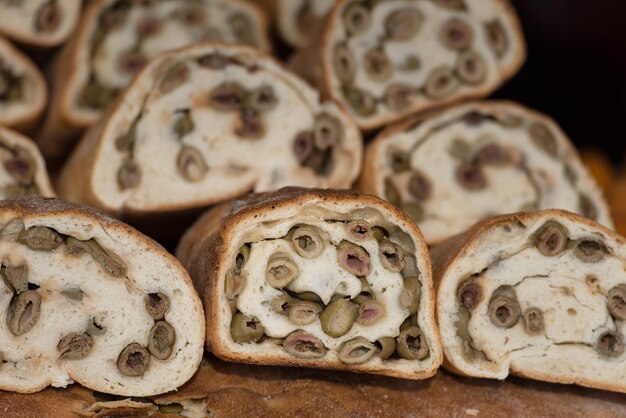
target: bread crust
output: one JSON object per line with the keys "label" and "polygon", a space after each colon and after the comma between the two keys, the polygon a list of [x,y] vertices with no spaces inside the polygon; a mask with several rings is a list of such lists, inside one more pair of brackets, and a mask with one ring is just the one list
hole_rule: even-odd
{"label": "bread crust", "polygon": [[[501,225],[512,224],[528,225],[540,219],[559,218],[567,219],[617,242],[620,246],[626,245],[626,239],[604,226],[574,213],[556,209],[550,209],[538,212],[524,212],[489,218],[477,223],[465,232],[451,238],[432,248],[430,252],[433,266],[433,279],[435,291],[438,295],[445,278],[454,268],[456,263],[468,255],[475,252],[478,240],[484,233]],[[517,369],[512,362],[508,373],[512,375],[555,383],[572,384],[617,392],[626,393],[626,386],[604,381],[595,380],[591,377],[578,379],[578,378],[553,375],[547,373],[534,373],[521,369]],[[443,365],[449,371],[466,376],[470,376],[460,364],[455,364],[451,357],[447,355]],[[437,319],[441,328],[441,319],[448,315],[444,310],[442,301],[438,299],[437,308]],[[444,354],[450,349],[444,345]]]}
{"label": "bread crust", "polygon": [[[419,230],[407,215],[382,199],[345,190],[309,189],[292,187],[281,189],[275,192],[254,194],[214,208],[200,218],[182,238],[176,254],[188,270],[206,308],[205,313],[207,321],[206,336],[207,349],[220,358],[227,360],[255,364],[326,368],[363,372],[374,372],[368,365],[350,366],[339,362],[323,360],[307,361],[294,358],[289,359],[277,357],[273,355],[259,355],[252,358],[232,352],[219,338],[220,317],[218,308],[219,304],[219,273],[229,264],[225,249],[229,246],[230,237],[237,229],[241,222],[283,209],[301,205],[307,202],[318,201],[337,203],[358,201],[363,207],[376,207],[399,218],[416,243],[416,254],[427,254],[428,250]],[[439,335],[436,333],[431,353],[436,356],[433,369],[415,373],[401,372],[395,370],[375,371],[380,374],[408,379],[423,379],[433,376],[443,360]],[[430,275],[430,260],[425,256],[426,265],[421,278],[427,290],[421,300],[433,300],[434,296]],[[434,326],[434,304],[424,317],[425,323]]]}

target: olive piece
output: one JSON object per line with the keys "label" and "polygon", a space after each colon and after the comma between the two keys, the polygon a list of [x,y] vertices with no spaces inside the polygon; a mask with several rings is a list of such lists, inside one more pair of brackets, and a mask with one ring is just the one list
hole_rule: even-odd
{"label": "olive piece", "polygon": [[349,237],[360,241],[366,240],[372,238],[372,227],[367,221],[363,220],[353,220],[355,221],[348,222],[346,226],[347,233]]}
{"label": "olive piece", "polygon": [[478,305],[482,299],[482,289],[475,280],[470,278],[461,283],[457,291],[457,297],[460,304],[471,310],[475,309]]}
{"label": "olive piece", "polygon": [[390,163],[392,169],[394,173],[398,173],[402,172],[407,171],[411,168],[410,163],[410,156],[409,152],[396,151],[391,154]]}
{"label": "olive piece", "polygon": [[418,10],[414,8],[400,8],[389,14],[385,21],[385,29],[388,37],[393,40],[400,41],[408,40],[416,34],[423,24],[424,18],[423,14]]}
{"label": "olive piece", "polygon": [[399,206],[401,202],[400,194],[397,188],[393,182],[391,178],[387,178],[384,183],[385,199],[395,206]]}
{"label": "olive piece", "polygon": [[363,66],[366,74],[375,81],[381,82],[390,78],[393,73],[393,64],[389,58],[382,49],[375,48],[377,49],[372,49],[365,53],[363,60]]}
{"label": "olive piece", "polygon": [[524,327],[527,332],[532,335],[541,334],[544,330],[544,324],[542,311],[538,308],[531,307],[526,309],[523,314],[523,319]]}
{"label": "olive piece", "polygon": [[619,319],[626,319],[626,284],[622,284],[615,286],[608,291],[607,300],[607,306],[610,313],[614,318]]}
{"label": "olive piece", "polygon": [[324,250],[324,246],[319,229],[313,226],[305,225],[301,225],[294,229],[291,236],[291,241],[296,252],[299,255],[304,258],[311,259],[318,257]]}
{"label": "olive piece", "polygon": [[383,241],[385,238],[389,236],[389,233],[384,228],[377,226],[376,226],[372,228],[372,234],[375,239],[379,242]]}
{"label": "olive piece", "polygon": [[335,338],[340,337],[349,332],[357,316],[357,305],[349,300],[343,298],[334,301],[329,304],[320,315],[320,319],[322,330],[328,335]]}
{"label": "olive piece", "polygon": [[18,266],[8,265],[2,265],[0,268],[0,274],[6,286],[14,293],[20,293],[28,290],[28,265],[24,264]]}
{"label": "olive piece", "polygon": [[604,258],[604,256],[608,254],[608,250],[604,243],[594,240],[581,240],[577,243],[573,252],[576,257],[585,262],[592,263],[598,262]]}
{"label": "olive piece", "polygon": [[454,50],[465,50],[472,44],[474,36],[473,31],[469,24],[458,18],[454,17],[447,20],[443,25],[440,33],[440,37],[442,42],[446,48]]}
{"label": "olive piece", "polygon": [[57,3],[54,1],[49,1],[44,3],[37,11],[35,17],[35,30],[38,32],[42,32],[47,33],[55,31],[59,26],[62,19],[62,15]]}
{"label": "olive piece", "polygon": [[379,245],[379,258],[384,268],[393,272],[400,272],[405,268],[406,263],[404,250],[397,244],[385,238]]}
{"label": "olive piece", "polygon": [[323,357],[326,353],[326,348],[318,338],[310,334],[300,330],[298,330],[289,334],[282,343],[283,348],[291,355],[304,359],[315,359]]}
{"label": "olive piece", "polygon": [[63,240],[59,234],[53,229],[42,226],[34,226],[19,233],[17,240],[19,243],[25,245],[31,249],[37,251],[52,251],[58,247],[63,243]]}
{"label": "olive piece", "polygon": [[475,51],[467,51],[460,54],[456,62],[456,70],[459,77],[462,82],[469,85],[478,85],[482,83],[486,80],[488,71],[487,64],[483,57]]}
{"label": "olive piece", "polygon": [[377,104],[375,98],[369,93],[361,89],[354,87],[344,87],[343,94],[351,108],[360,116],[365,117],[373,115],[376,111]]}
{"label": "olive piece", "polygon": [[315,302],[322,302],[321,298],[315,293],[310,291],[305,291],[307,292],[295,293],[296,297],[302,300],[310,301]]}
{"label": "olive piece", "polygon": [[157,407],[159,412],[163,414],[179,415],[183,412],[184,408],[180,403],[170,403],[172,404],[162,405],[158,405]]}
{"label": "olive piece", "polygon": [[152,16],[146,16],[137,22],[136,31],[137,37],[141,40],[157,35],[161,31],[163,27],[163,21],[159,19]]}
{"label": "olive piece", "polygon": [[361,290],[359,294],[354,298],[354,302],[360,305],[375,298],[372,290],[368,282],[365,277],[359,277],[361,284]]}
{"label": "olive piece", "polygon": [[474,161],[479,164],[499,166],[507,165],[510,161],[509,156],[506,151],[500,146],[496,144],[487,144],[481,148],[477,151],[474,157]]}
{"label": "olive piece", "polygon": [[307,325],[314,322],[317,318],[317,316],[322,310],[318,304],[314,302],[308,301],[299,301],[292,304],[289,311],[289,318],[290,322],[296,325]]}
{"label": "olive piece", "polygon": [[417,94],[416,88],[407,84],[396,83],[389,86],[386,91],[384,97],[385,102],[390,109],[396,112],[402,112],[407,110],[412,105]]}
{"label": "olive piece", "polygon": [[338,118],[326,113],[321,113],[315,117],[313,131],[314,141],[317,148],[324,150],[337,144],[343,139],[344,134],[342,125]]}
{"label": "olive piece", "polygon": [[250,255],[251,245],[249,244],[243,244],[239,249],[237,254],[235,258],[235,272],[239,273],[248,261]]}
{"label": "olive piece", "polygon": [[330,147],[323,150],[314,148],[309,156],[306,160],[303,165],[310,168],[319,175],[325,176],[329,174],[332,169],[332,150]]}
{"label": "olive piece", "polygon": [[356,73],[357,67],[356,60],[352,52],[346,44],[337,44],[333,50],[333,67],[338,78],[345,83],[351,83]]}
{"label": "olive piece", "polygon": [[421,284],[418,278],[414,276],[404,277],[403,289],[399,297],[399,301],[401,306],[409,310],[409,315],[415,315],[418,311],[420,303],[421,293]]}
{"label": "olive piece", "polygon": [[211,53],[203,56],[198,59],[198,63],[201,67],[208,68],[214,70],[221,70],[225,68],[232,63],[230,58],[217,52]]}
{"label": "olive piece", "polygon": [[265,113],[275,108],[278,102],[273,89],[270,85],[263,85],[246,94],[244,98],[244,105],[257,112]]}
{"label": "olive piece", "polygon": [[376,346],[362,337],[357,337],[343,343],[338,350],[337,355],[340,361],[346,364],[363,364],[372,358],[376,352]]}
{"label": "olive piece", "polygon": [[271,304],[272,309],[276,312],[282,315],[289,315],[294,302],[293,298],[287,294],[283,293],[283,294],[272,299]]}
{"label": "olive piece", "polygon": [[141,168],[134,161],[129,158],[126,158],[118,170],[117,176],[117,180],[119,188],[123,190],[134,188],[138,186],[141,180]]}
{"label": "olive piece", "polygon": [[400,70],[405,72],[416,71],[420,69],[422,65],[422,63],[420,59],[417,55],[408,55],[404,60],[398,67]]}
{"label": "olive piece", "polygon": [[595,348],[597,352],[603,356],[608,357],[617,357],[623,354],[625,348],[625,344],[623,335],[616,331],[609,330],[601,334],[598,339]]}
{"label": "olive piece", "polygon": [[22,185],[27,185],[33,182],[35,173],[36,165],[32,158],[24,151],[18,153],[18,155],[5,160],[2,163],[3,167],[10,176]]}
{"label": "olive piece", "polygon": [[245,315],[239,311],[233,316],[230,328],[232,338],[234,342],[258,342],[264,334],[264,328],[260,322],[256,317]]}
{"label": "olive piece", "polygon": [[484,24],[484,28],[488,44],[491,49],[498,58],[504,56],[508,49],[509,45],[509,41],[505,30],[501,22],[497,20],[495,20]]}
{"label": "olive piece", "polygon": [[253,34],[253,24],[249,17],[245,14],[239,12],[232,15],[228,18],[228,23],[235,37],[239,42],[237,43],[242,43],[253,46],[257,44],[256,40]]}
{"label": "olive piece", "polygon": [[298,265],[290,258],[288,254],[281,252],[279,252],[272,255],[269,259],[266,270],[266,280],[273,288],[281,289],[285,287],[295,279],[300,273]]}
{"label": "olive piece", "polygon": [[[120,278],[125,276],[127,272],[127,268],[123,261],[116,255],[106,251],[97,243],[95,239],[90,239],[86,241],[82,241],[68,236],[66,240],[66,250],[70,253],[74,253],[81,250],[91,255],[94,260],[100,264],[104,271],[106,271],[111,276]],[[77,251],[77,248],[82,249]]]}
{"label": "olive piece", "polygon": [[161,93],[166,94],[176,89],[181,86],[189,79],[190,73],[189,69],[186,64],[180,62],[172,65],[166,70],[164,72],[160,82],[159,87]]}
{"label": "olive piece", "polygon": [[367,6],[362,2],[356,2],[356,1],[349,4],[345,9],[343,13],[343,19],[346,30],[349,35],[357,35],[367,30],[370,25],[370,15]]}
{"label": "olive piece", "polygon": [[191,133],[195,129],[195,125],[190,112],[188,109],[181,112],[179,116],[174,125],[174,131],[179,139],[180,139]]}
{"label": "olive piece", "polygon": [[304,163],[312,154],[314,150],[313,144],[314,138],[313,133],[306,131],[297,134],[294,140],[293,145],[293,151],[297,159],[300,163]]}
{"label": "olive piece", "polygon": [[476,191],[484,189],[487,185],[487,181],[485,176],[481,167],[475,164],[463,163],[456,168],[455,175],[458,182],[466,189],[470,191]]}
{"label": "olive piece", "polygon": [[159,321],[154,324],[149,333],[147,348],[151,355],[160,360],[165,360],[170,357],[173,350],[173,344],[174,346],[176,336],[175,331],[171,325],[164,321]]}
{"label": "olive piece", "polygon": [[229,309],[231,313],[231,315],[234,315],[237,311],[238,310],[237,303],[237,299],[235,298],[231,299],[229,299],[228,302]]}
{"label": "olive piece", "polygon": [[408,189],[409,193],[413,196],[421,201],[423,201],[429,198],[431,194],[432,190],[432,186],[430,181],[425,174],[418,170],[414,170],[409,180]]}
{"label": "olive piece", "polygon": [[136,75],[139,71],[145,67],[149,60],[145,55],[138,51],[134,50],[130,50],[120,54],[120,55],[117,61],[117,67],[121,73],[130,76]]}
{"label": "olive piece", "polygon": [[459,82],[454,76],[450,68],[445,66],[444,66],[433,69],[426,80],[424,88],[424,94],[434,100],[442,99],[452,94],[459,86]]}
{"label": "olive piece", "polygon": [[75,332],[66,335],[61,338],[57,346],[57,350],[60,354],[58,358],[66,360],[78,360],[84,358],[89,354],[93,347],[94,343],[93,339],[90,336],[83,332]]}
{"label": "olive piece", "polygon": [[118,151],[122,152],[126,152],[131,151],[134,149],[137,137],[137,126],[139,122],[138,118],[133,121],[128,131],[118,136],[115,141],[115,146]]}
{"label": "olive piece", "polygon": [[471,319],[471,315],[467,307],[463,306],[458,307],[458,319],[454,323],[456,330],[456,335],[462,339],[462,340],[470,343],[472,339],[469,333],[468,328],[469,320]]}
{"label": "olive piece", "polygon": [[366,250],[362,247],[348,241],[344,240],[337,245],[337,261],[341,268],[342,268],[348,272],[357,276],[367,276],[371,271],[371,261],[369,255]]}
{"label": "olive piece", "polygon": [[383,305],[377,302],[372,300],[373,301],[367,301],[359,305],[356,322],[360,325],[367,326],[372,325],[376,323],[382,319],[385,315],[385,310]]}
{"label": "olive piece", "polygon": [[237,136],[246,139],[259,139],[264,136],[266,129],[263,121],[257,111],[247,109],[243,109],[239,114],[236,122],[234,131]]}
{"label": "olive piece", "polygon": [[127,345],[121,352],[117,359],[117,368],[122,375],[134,377],[143,375],[149,367],[151,362],[151,358],[146,348],[137,342],[134,342]]}
{"label": "olive piece", "polygon": [[395,352],[396,348],[396,342],[395,338],[391,337],[384,337],[380,339],[374,344],[378,347],[380,351],[379,355],[382,360],[386,360]]}
{"label": "olive piece", "polygon": [[12,334],[17,336],[22,335],[30,331],[37,322],[40,316],[41,296],[35,290],[27,290],[19,294],[14,295],[9,306],[7,317],[7,325]]}
{"label": "olive piece", "polygon": [[547,221],[538,231],[535,235],[534,244],[540,253],[546,256],[554,256],[559,254],[567,248],[568,240],[568,231],[560,224],[553,221]]}
{"label": "olive piece", "polygon": [[532,141],[536,146],[542,150],[547,154],[553,158],[556,158],[558,155],[558,146],[555,137],[549,128],[544,124],[539,122],[535,122],[530,125],[529,129],[529,133]]}
{"label": "olive piece", "polygon": [[240,110],[243,105],[243,102],[245,94],[245,90],[238,82],[228,82],[220,85],[213,89],[209,95],[209,105],[218,111],[231,112]]}
{"label": "olive piece", "polygon": [[415,326],[409,326],[402,330],[397,338],[396,349],[398,354],[403,358],[410,360],[421,360],[427,357],[429,353],[429,347],[427,341],[419,327]]}
{"label": "olive piece", "polygon": [[150,316],[156,320],[160,320],[164,318],[165,313],[169,310],[170,306],[170,302],[168,297],[164,294],[160,292],[150,293],[144,299],[145,303],[145,307]]}
{"label": "olive piece", "polygon": [[491,322],[495,325],[502,328],[510,328],[518,322],[521,311],[518,303],[517,302],[513,288],[509,286],[502,286],[496,290],[489,303],[488,311]]}
{"label": "olive piece", "polygon": [[596,221],[599,215],[598,210],[590,198],[584,194],[580,194],[579,199],[579,204],[580,212],[583,216]]}
{"label": "olive piece", "polygon": [[188,182],[199,182],[204,178],[208,170],[207,165],[200,151],[195,147],[188,145],[182,145],[178,154],[176,162],[179,174]]}

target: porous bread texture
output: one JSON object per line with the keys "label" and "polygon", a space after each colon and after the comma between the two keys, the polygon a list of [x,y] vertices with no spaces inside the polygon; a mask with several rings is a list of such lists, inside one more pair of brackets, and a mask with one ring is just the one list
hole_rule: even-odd
{"label": "porous bread texture", "polygon": [[[35,125],[44,109],[47,98],[47,91],[45,81],[39,70],[30,59],[16,48],[8,41],[0,36],[0,78],[2,70],[7,70],[14,77],[21,78],[21,93],[22,97],[17,100],[8,100],[2,97],[4,90],[0,96],[0,124],[22,131],[29,130]],[[6,84],[3,88],[8,89],[12,87],[14,80],[4,80]]]}
{"label": "porous bread texture", "polygon": [[[354,0],[344,0],[338,2],[329,16],[324,34],[317,48],[322,64],[322,72],[308,76],[318,79],[311,81],[320,86],[324,92],[337,101],[354,117],[362,130],[373,130],[412,114],[419,113],[466,99],[485,97],[496,89],[517,72],[526,59],[526,48],[521,26],[514,10],[508,0],[459,0],[460,7],[443,5],[451,2],[396,0],[377,2]],[[436,69],[447,68],[451,70],[449,74],[456,84],[455,68],[459,56],[468,50],[480,54],[486,66],[486,74],[483,80],[476,82],[463,82],[452,92],[441,97],[429,96],[423,92],[428,78]],[[414,33],[406,39],[398,40],[390,39],[386,33],[386,20],[393,12],[400,11],[407,19],[408,10],[417,10],[423,17]],[[470,46],[459,50],[444,47],[441,40],[444,25],[451,19],[460,19],[469,25],[473,34],[473,40]],[[364,63],[366,53],[371,50],[379,50],[385,53],[392,66],[392,74],[383,80],[372,79],[366,74]],[[350,83],[343,85],[334,67],[335,46],[346,43],[354,58],[356,73]],[[346,10],[354,4],[365,4],[369,11],[369,26],[362,32],[349,35],[345,23]],[[488,46],[485,25],[496,21],[500,23],[507,40],[506,50],[499,56]],[[350,103],[349,97],[344,92],[355,88],[365,92],[375,99],[374,112],[358,112]],[[408,87],[409,92],[398,100],[407,103],[400,108],[387,105],[385,97],[390,88],[399,86]],[[408,58],[417,58],[416,65],[405,67]],[[301,68],[303,74],[312,74]]]}
{"label": "porous bread texture", "polygon": [[[49,197],[55,196],[46,168],[45,162],[34,142],[30,139],[13,130],[0,126],[0,159],[3,162],[16,156],[23,157],[27,159],[29,163],[34,166],[34,173],[32,179],[32,183],[35,187],[38,195]],[[12,185],[21,185],[7,170],[3,163],[0,167],[0,198],[7,198],[6,187]]]}
{"label": "porous bread texture", "polygon": [[[176,254],[189,271],[206,308],[208,349],[221,358],[231,361],[271,365],[282,365],[336,369],[379,374],[410,379],[423,379],[434,375],[442,360],[439,338],[433,316],[434,306],[427,249],[418,228],[404,213],[380,199],[347,191],[293,188],[285,188],[276,192],[255,195],[214,208],[204,216],[184,235]],[[392,241],[399,243],[407,253],[407,266],[402,274],[386,271],[380,265],[376,239],[356,242],[369,252],[373,270],[366,278],[378,301],[384,305],[386,316],[374,325],[364,326],[355,323],[347,334],[334,339],[322,332],[319,319],[308,325],[298,326],[293,324],[267,306],[270,300],[282,292],[257,279],[264,278],[268,257],[275,251],[286,251],[299,266],[300,274],[286,289],[297,292],[314,291],[326,304],[334,293],[355,296],[361,291],[359,279],[349,274],[338,265],[335,245],[345,238],[343,221],[366,220],[373,226],[380,226],[388,230]],[[344,342],[361,335],[372,342],[382,337],[398,335],[402,323],[409,315],[408,310],[398,304],[405,274],[419,276],[421,294],[417,322],[430,348],[429,356],[422,360],[391,359],[383,361],[376,355],[363,364],[349,365],[339,360],[336,349]],[[247,279],[236,306],[244,315],[256,315],[270,338],[283,338],[295,330],[303,330],[319,338],[328,349],[322,358],[308,360],[292,356],[279,344],[270,340],[253,343],[237,343],[231,335],[231,311],[224,289],[225,275],[232,269],[241,246],[251,242],[250,255],[241,273]],[[296,255],[287,241],[278,242],[294,225],[314,225],[321,229],[329,241],[320,257],[309,261]]]}
{"label": "porous bread texture", "polygon": [[[440,112],[391,126],[382,132],[367,149],[359,186],[361,191],[397,201],[393,202],[406,210],[411,205],[416,205],[421,209],[415,219],[430,246],[468,229],[472,224],[488,216],[530,210],[560,208],[585,215],[608,227],[613,225],[608,205],[594,179],[581,161],[577,152],[564,132],[551,118],[513,102],[497,101],[484,101],[459,105]],[[480,168],[485,184],[480,190],[466,187],[460,182],[457,169],[467,163]],[[534,140],[530,130],[539,125],[545,127],[553,139],[553,148],[546,149]],[[501,161],[477,163],[481,151],[495,144],[501,151]],[[427,196],[416,196],[410,191],[412,179],[417,174],[428,186]],[[404,156],[406,168],[395,169],[394,165],[402,163],[397,156]],[[392,185],[399,195],[390,190]]]}
{"label": "porous bread texture", "polygon": [[[111,106],[114,97],[118,97],[131,82],[139,69],[164,51],[179,48],[203,41],[214,40],[230,43],[254,42],[254,46],[269,52],[271,47],[265,14],[253,3],[246,0],[200,0],[192,2],[181,0],[158,1],[146,4],[124,0],[94,0],[86,7],[75,34],[57,55],[52,72],[52,96],[50,110],[38,135],[38,140],[43,153],[48,158],[60,159],[67,155],[83,131],[98,122]],[[108,98],[104,106],[90,106],[81,100],[87,86],[94,83],[101,87],[98,94]],[[245,16],[252,32],[248,41],[238,39],[229,19],[237,15]],[[103,34],[103,16],[107,11],[128,6],[131,12],[110,18],[111,32]],[[130,56],[129,68],[133,71],[125,71],[120,68],[125,56]],[[117,26],[114,19],[119,19],[123,22]],[[148,32],[142,38],[141,31]],[[92,43],[99,43],[96,48]]]}
{"label": "porous bread texture", "polygon": [[[39,286],[36,290],[42,298],[39,319],[31,329],[22,335],[14,335],[7,325],[7,315],[13,294],[4,281],[0,281],[0,340],[4,341],[0,369],[0,389],[29,393],[39,391],[47,386],[64,387],[73,382],[101,392],[127,396],[151,396],[176,389],[189,379],[197,370],[203,355],[204,327],[202,306],[183,267],[158,244],[121,222],[88,209],[55,199],[29,198],[0,202],[0,225],[13,227],[22,220],[26,229],[43,226],[80,240],[94,239],[108,253],[118,257],[127,268],[123,277],[115,277],[105,271],[99,263],[87,253],[71,256],[65,252],[65,243],[52,251],[37,251],[17,242],[15,234],[3,235],[0,241],[0,251],[3,265],[28,264],[28,282]],[[155,322],[145,308],[145,299],[148,293],[163,293],[169,298],[170,306],[163,318],[174,328],[176,335],[171,355],[161,362],[152,356],[150,366],[141,377],[122,376],[116,364],[120,352],[130,343],[137,342],[145,347],[148,342],[148,335]],[[94,342],[90,352],[83,359],[71,360],[61,358],[57,346],[62,337],[71,333],[89,331]],[[82,291],[80,297],[70,297],[60,292],[70,292]]]}
{"label": "porous bread texture", "polygon": [[[0,33],[19,42],[25,43],[41,47],[53,47],[60,44],[67,39],[75,27],[80,16],[81,0],[64,0],[60,1],[38,0],[22,0],[18,2],[12,1],[0,1]],[[51,26],[46,29],[37,29],[46,24]]]}
{"label": "porous bread texture", "polygon": [[[534,379],[626,392],[624,373],[626,357],[624,353],[611,357],[602,355],[596,350],[598,338],[606,331],[615,331],[623,336],[626,328],[623,320],[615,320],[607,309],[607,291],[626,281],[623,266],[626,255],[626,241],[605,227],[573,213],[559,210],[547,210],[539,212],[509,215],[487,219],[477,224],[464,234],[453,238],[432,249],[433,271],[437,296],[437,317],[446,359],[444,366],[449,370],[468,376],[503,379],[510,373]],[[498,327],[491,321],[488,313],[490,300],[494,291],[504,285],[513,287],[522,314],[530,307],[540,308],[543,316],[543,331],[533,334],[526,331],[522,316],[511,328]],[[463,355],[463,341],[457,332],[461,302],[458,295],[460,284],[471,277],[481,289],[481,296],[475,308],[469,310],[468,332],[473,349],[483,353],[470,360]],[[571,242],[564,251],[554,256],[543,256],[534,245],[540,230],[547,222],[555,222],[563,226]],[[603,243],[606,247],[606,252],[598,262],[585,262],[574,255],[577,240],[591,240]]]}
{"label": "porous bread texture", "polygon": [[[156,59],[138,76],[106,119],[88,131],[62,171],[58,186],[59,194],[69,200],[80,201],[107,211],[136,213],[163,212],[200,207],[220,202],[253,191],[267,191],[290,185],[344,188],[350,187],[360,171],[362,152],[362,139],[354,122],[332,102],[321,102],[318,93],[266,55],[247,47],[208,43],[169,52]],[[269,85],[276,96],[276,107],[260,115],[266,130],[261,138],[242,138],[235,133],[239,116],[237,112],[218,111],[208,104],[210,92],[227,82],[235,82],[250,90]],[[320,174],[299,161],[293,148],[299,134],[312,130],[316,116],[328,114],[340,124],[343,138],[329,149],[330,171]],[[131,156],[141,171],[141,181],[136,187],[121,189],[118,178],[120,168],[129,157],[129,152],[119,150],[116,140],[132,130],[136,133]],[[193,181],[185,180],[178,171],[179,155],[183,146],[195,148],[208,168],[202,177]],[[160,87],[164,73],[177,65],[185,65],[189,72],[186,80],[170,92],[162,93]],[[193,131],[178,139],[173,127],[179,118],[181,109],[188,109],[194,124]],[[214,70],[200,65],[197,60],[208,55],[221,57],[233,61],[223,69]]]}

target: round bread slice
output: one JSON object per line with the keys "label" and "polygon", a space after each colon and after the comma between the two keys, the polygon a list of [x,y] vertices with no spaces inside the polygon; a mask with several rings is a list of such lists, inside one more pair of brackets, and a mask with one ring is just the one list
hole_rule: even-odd
{"label": "round bread slice", "polygon": [[246,44],[265,50],[270,50],[265,17],[257,7],[245,0],[179,0],[157,1],[93,0],[87,7],[72,41],[66,45],[56,58],[52,72],[52,101],[44,124],[38,135],[39,144],[46,158],[61,159],[67,155],[84,129],[96,123],[141,69],[161,52],[207,40]]}
{"label": "round bread slice", "polygon": [[[512,7],[507,0],[436,0],[420,1],[398,0],[381,1],[365,0],[344,0],[338,2],[329,16],[323,36],[319,38],[316,47],[303,50],[290,62],[294,69],[344,106],[355,118],[362,129],[373,130],[412,114],[425,111],[465,99],[485,97],[518,71],[525,59],[525,44],[519,22]],[[315,60],[321,61],[321,68],[309,64]]]}
{"label": "round bread slice", "polygon": [[581,162],[577,152],[565,134],[553,120],[546,116],[511,102],[476,102],[454,107],[426,118],[412,120],[393,126],[382,132],[367,150],[360,186],[362,191],[384,197],[410,214],[422,230],[429,245],[442,241],[466,229],[479,220],[492,215],[557,208],[573,211],[611,227],[612,222],[608,206],[596,182]]}
{"label": "round bread slice", "polygon": [[267,191],[290,185],[348,188],[358,176],[362,155],[362,140],[356,124],[332,102],[320,102],[317,92],[284,69],[270,57],[247,47],[208,43],[166,53],[155,60],[137,77],[107,118],[88,132],[63,169],[59,181],[60,196],[116,213],[148,214],[202,207],[242,195],[250,191]]}
{"label": "round bread slice", "polygon": [[57,46],[65,41],[73,31],[79,18],[81,9],[81,0],[8,0],[0,2],[0,33],[19,42],[46,48]]}
{"label": "round bread slice", "polygon": [[30,59],[4,38],[0,37],[0,124],[6,126],[23,131],[31,130],[36,124],[44,109],[47,98],[47,88],[43,77],[38,69]]}
{"label": "round bread slice", "polygon": [[626,241],[605,227],[573,213],[557,210],[492,217],[481,222],[462,235],[454,237],[431,250],[437,295],[437,313],[448,369],[469,376],[504,379],[509,373],[535,379],[626,392],[626,356],[625,352],[626,312]]}
{"label": "round bread slice", "polygon": [[32,197],[23,199],[0,201],[0,342],[0,389],[27,393],[39,391],[47,386],[64,387],[74,381],[97,391],[127,396],[149,396],[177,389],[197,371],[203,354],[204,326],[202,306],[187,273],[177,261],[155,242],[115,219],[60,200]]}
{"label": "round bread slice", "polygon": [[30,139],[10,129],[0,126],[0,199],[10,199],[26,195],[39,195],[49,197],[55,197],[47,172],[45,163],[35,143]]}
{"label": "round bread slice", "polygon": [[352,192],[316,189],[287,188],[271,193],[253,195],[215,208],[202,217],[184,236],[176,253],[189,271],[206,308],[207,332],[207,347],[219,357],[231,361],[271,365],[284,365],[345,370],[385,375],[410,379],[423,379],[434,375],[443,360],[435,320],[429,256],[419,229],[404,213],[381,199]]}

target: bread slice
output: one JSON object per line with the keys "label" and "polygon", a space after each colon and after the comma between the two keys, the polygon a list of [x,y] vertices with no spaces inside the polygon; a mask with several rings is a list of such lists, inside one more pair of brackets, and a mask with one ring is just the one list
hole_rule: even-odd
{"label": "bread slice", "polygon": [[47,48],[59,45],[67,39],[74,29],[79,19],[81,8],[81,0],[21,0],[17,1],[16,0],[0,1],[0,33],[21,43]]}
{"label": "bread slice", "polygon": [[561,383],[571,383],[626,393],[626,360],[624,334],[626,330],[626,275],[623,268],[626,257],[626,241],[609,229],[573,213],[556,209],[491,218],[479,223],[462,235],[450,239],[431,251],[437,294],[437,313],[448,369],[469,376],[504,379],[509,373],[535,379]]}
{"label": "bread slice", "polygon": [[608,206],[596,182],[581,162],[577,152],[565,134],[551,118],[511,102],[492,101],[471,103],[457,106],[425,118],[410,120],[390,127],[381,133],[367,150],[363,171],[359,183],[361,191],[384,197],[410,214],[422,230],[429,245],[437,243],[465,230],[480,219],[499,214],[555,208],[576,212],[610,227],[613,225]]}
{"label": "bread slice", "polygon": [[45,163],[35,143],[30,139],[13,130],[0,126],[0,199],[14,198],[26,195],[39,195],[49,197],[55,196],[46,168]]}
{"label": "bread slice", "polygon": [[0,352],[0,389],[28,393],[38,391],[49,385],[62,388],[75,381],[97,391],[128,396],[148,396],[174,390],[190,378],[198,368],[203,353],[204,327],[202,306],[187,273],[177,261],[156,243],[125,224],[89,209],[58,200],[32,197],[23,199],[0,201],[0,246],[2,250],[0,273]]}
{"label": "bread slice", "polygon": [[423,379],[434,375],[442,360],[439,340],[434,320],[429,258],[420,231],[405,214],[381,199],[352,192],[316,189],[288,188],[271,193],[254,195],[214,208],[201,218],[182,238],[177,254],[190,273],[206,309],[207,331],[207,347],[220,358],[238,362],[336,369],[379,374],[410,379]]}
{"label": "bread slice", "polygon": [[87,6],[77,30],[72,39],[58,55],[52,69],[52,95],[50,109],[38,137],[44,156],[58,160],[66,157],[80,135],[84,130],[97,122],[136,75],[147,63],[163,51],[188,45],[205,40],[215,40],[231,43],[243,43],[266,50],[270,49],[265,17],[255,5],[245,0],[178,0],[156,1],[95,0]]}
{"label": "bread slice", "polygon": [[267,191],[290,185],[348,188],[358,176],[362,154],[362,140],[356,125],[333,102],[321,102],[316,92],[268,56],[247,47],[208,43],[166,53],[155,60],[138,76],[106,119],[90,130],[69,159],[60,176],[58,187],[61,196],[119,214],[139,214],[164,213],[214,204],[254,191]]}
{"label": "bread slice", "polygon": [[[316,46],[301,51],[291,62],[293,68],[327,94],[341,103],[355,118],[362,129],[373,130],[414,113],[419,113],[466,99],[485,97],[518,71],[525,59],[525,44],[518,19],[508,0],[445,0],[423,1],[392,0],[388,1],[344,0],[338,2],[329,16],[323,36],[318,38]],[[316,61],[321,61],[321,68],[309,64]]]}
{"label": "bread slice", "polygon": [[45,82],[39,70],[30,59],[16,48],[8,41],[0,36],[0,125],[8,126],[21,131],[29,131],[34,128],[45,106],[47,98],[47,91]]}

